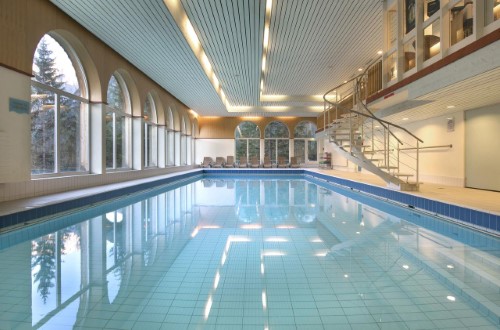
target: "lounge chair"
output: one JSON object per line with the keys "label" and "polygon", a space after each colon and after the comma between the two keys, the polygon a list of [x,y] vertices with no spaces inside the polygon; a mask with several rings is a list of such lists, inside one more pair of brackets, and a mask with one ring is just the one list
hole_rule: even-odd
{"label": "lounge chair", "polygon": [[233,156],[228,156],[227,159],[226,164],[225,162],[224,167],[229,168],[233,168],[235,167],[234,158]]}
{"label": "lounge chair", "polygon": [[210,157],[204,157],[204,159],[201,165],[200,166],[204,168],[206,168],[211,167],[211,166],[213,162],[212,158]]}
{"label": "lounge chair", "polygon": [[245,157],[240,157],[239,164],[238,166],[241,168],[245,168],[248,167],[247,160],[247,158]]}
{"label": "lounge chair", "polygon": [[296,157],[291,157],[290,167],[293,168],[299,168],[300,166],[299,161],[298,163],[298,158]]}
{"label": "lounge chair", "polygon": [[216,161],[212,165],[213,168],[222,168],[224,165],[225,161],[223,157],[216,157]]}
{"label": "lounge chair", "polygon": [[286,158],[284,157],[279,157],[278,160],[278,168],[286,168],[288,167],[288,163],[286,162]]}
{"label": "lounge chair", "polygon": [[264,158],[264,162],[263,167],[266,168],[270,168],[272,167],[272,163],[270,159],[270,157],[266,156]]}
{"label": "lounge chair", "polygon": [[250,167],[255,168],[261,167],[260,166],[260,162],[258,158],[256,157],[252,157],[251,160]]}

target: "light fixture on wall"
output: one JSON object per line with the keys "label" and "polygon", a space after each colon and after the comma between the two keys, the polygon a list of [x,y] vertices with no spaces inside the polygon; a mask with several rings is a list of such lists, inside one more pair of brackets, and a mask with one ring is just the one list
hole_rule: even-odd
{"label": "light fixture on wall", "polygon": [[455,124],[454,117],[448,117],[447,120],[447,132],[453,132],[454,130]]}

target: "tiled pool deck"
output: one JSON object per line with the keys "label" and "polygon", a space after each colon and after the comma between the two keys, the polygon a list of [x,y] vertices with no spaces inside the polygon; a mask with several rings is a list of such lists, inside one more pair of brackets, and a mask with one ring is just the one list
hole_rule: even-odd
{"label": "tiled pool deck", "polygon": [[328,183],[338,185],[372,195],[385,200],[398,203],[451,219],[455,219],[464,224],[498,235],[500,231],[500,193],[496,192],[431,184],[422,184],[419,192],[400,192],[385,188],[383,181],[371,175],[330,170],[308,169],[198,169],[166,175],[108,185],[37,197],[0,203],[0,231],[21,226],[31,219],[37,218],[81,207],[153,187],[159,185],[172,183],[206,173],[235,175],[242,174],[302,174],[313,177]]}

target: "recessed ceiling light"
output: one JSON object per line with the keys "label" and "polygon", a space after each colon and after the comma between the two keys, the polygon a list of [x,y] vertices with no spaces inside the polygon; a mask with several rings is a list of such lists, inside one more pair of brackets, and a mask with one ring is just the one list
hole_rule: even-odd
{"label": "recessed ceiling light", "polygon": [[382,49],[381,51],[380,49],[377,53],[378,55],[382,55],[383,53]]}
{"label": "recessed ceiling light", "polygon": [[363,68],[358,68],[358,71],[363,71]]}
{"label": "recessed ceiling light", "polygon": [[448,264],[447,267],[449,269],[454,269],[454,265],[450,264]]}
{"label": "recessed ceiling light", "polygon": [[457,300],[456,299],[454,296],[449,295],[448,297],[447,295],[447,299],[453,302]]}
{"label": "recessed ceiling light", "polygon": [[456,107],[453,105],[449,105],[448,104],[447,109],[452,109]]}
{"label": "recessed ceiling light", "polygon": [[406,118],[402,118],[403,121],[406,121],[410,118],[404,117]]}
{"label": "recessed ceiling light", "polygon": [[409,266],[405,264],[406,265],[401,266],[405,269],[409,269]]}

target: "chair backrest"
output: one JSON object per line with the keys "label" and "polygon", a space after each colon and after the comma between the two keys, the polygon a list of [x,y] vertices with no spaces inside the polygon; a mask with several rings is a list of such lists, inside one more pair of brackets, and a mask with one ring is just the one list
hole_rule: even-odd
{"label": "chair backrest", "polygon": [[247,158],[245,157],[240,157],[240,164],[246,164],[247,162]]}
{"label": "chair backrest", "polygon": [[204,157],[203,164],[206,165],[210,164],[212,162],[212,158],[210,157]]}
{"label": "chair backrest", "polygon": [[291,164],[298,164],[298,162],[296,157],[291,157]]}
{"label": "chair backrest", "polygon": [[217,164],[221,164],[224,163],[224,157],[216,157],[216,162]]}
{"label": "chair backrest", "polygon": [[254,164],[258,164],[259,163],[259,159],[258,158],[254,156],[254,157],[251,158],[251,163]]}
{"label": "chair backrest", "polygon": [[270,157],[269,156],[265,156],[264,159],[264,163],[269,164],[267,163],[271,163]]}
{"label": "chair backrest", "polygon": [[234,162],[234,157],[232,156],[227,156],[227,164],[233,164]]}
{"label": "chair backrest", "polygon": [[278,157],[278,164],[286,164],[286,162],[285,157]]}

